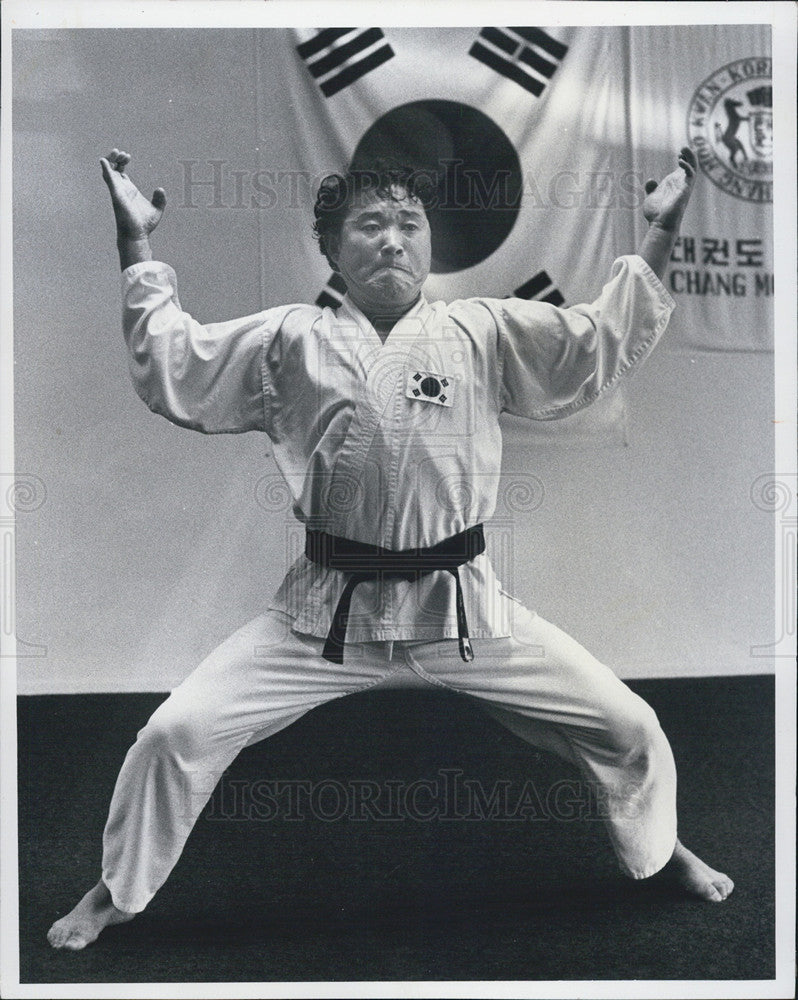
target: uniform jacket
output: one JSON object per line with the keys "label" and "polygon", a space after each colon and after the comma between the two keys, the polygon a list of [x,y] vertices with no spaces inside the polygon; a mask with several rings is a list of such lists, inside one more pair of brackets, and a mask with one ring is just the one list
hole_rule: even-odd
{"label": "uniform jacket", "polygon": [[[123,271],[123,326],[134,387],[148,406],[174,423],[206,433],[266,432],[273,443],[274,459],[290,490],[295,516],[310,527],[394,550],[428,546],[491,517],[496,501],[503,449],[498,415],[505,412],[536,420],[561,419],[593,402],[648,355],[667,326],[674,302],[642,257],[626,256],[615,261],[610,279],[594,302],[563,309],[544,302],[488,298],[430,303],[423,298],[394,326],[384,345],[368,320],[347,296],[337,310],[302,304],[280,306],[241,319],[202,325],[181,309],[174,270],[160,262],[140,262]],[[434,572],[416,581],[390,579],[365,582],[357,590],[351,607],[349,641],[455,638],[454,580],[448,572]],[[293,617],[296,631],[324,637],[347,575],[318,566],[302,555],[291,566],[271,605]],[[509,635],[499,599],[501,588],[486,552],[460,568],[471,637]]]}

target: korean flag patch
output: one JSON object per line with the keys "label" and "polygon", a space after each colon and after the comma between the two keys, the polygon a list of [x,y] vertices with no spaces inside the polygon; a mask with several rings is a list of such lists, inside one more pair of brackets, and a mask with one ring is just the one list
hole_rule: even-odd
{"label": "korean flag patch", "polygon": [[454,377],[423,371],[409,371],[406,388],[406,397],[447,407],[452,406],[454,387]]}

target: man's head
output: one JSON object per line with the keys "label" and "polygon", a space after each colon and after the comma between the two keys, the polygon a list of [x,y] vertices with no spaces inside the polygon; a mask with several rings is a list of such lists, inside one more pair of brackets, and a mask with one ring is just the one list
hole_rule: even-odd
{"label": "man's head", "polygon": [[319,241],[320,249],[334,270],[340,273],[354,302],[368,315],[395,315],[409,308],[417,298],[430,270],[430,230],[426,210],[434,191],[427,175],[401,167],[377,165],[374,169],[351,171],[345,175],[330,175],[322,181],[316,200],[314,232]]}

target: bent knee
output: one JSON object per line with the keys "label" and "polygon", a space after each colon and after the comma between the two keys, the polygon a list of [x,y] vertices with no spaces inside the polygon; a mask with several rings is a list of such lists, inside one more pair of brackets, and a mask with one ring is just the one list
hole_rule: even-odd
{"label": "bent knee", "polygon": [[168,698],[154,713],[138,735],[136,744],[140,750],[161,757],[170,757],[191,760],[197,753],[203,741],[203,725],[196,712],[182,711],[171,704]]}
{"label": "bent knee", "polygon": [[639,696],[632,694],[630,698],[626,699],[621,710],[613,713],[609,731],[614,751],[625,760],[630,761],[649,755],[656,747],[665,738],[654,710]]}

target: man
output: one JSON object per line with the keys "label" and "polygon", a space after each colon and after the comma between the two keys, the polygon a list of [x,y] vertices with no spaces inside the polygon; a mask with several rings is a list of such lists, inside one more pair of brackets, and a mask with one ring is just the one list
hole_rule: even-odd
{"label": "man", "polygon": [[154,713],[128,754],[118,778],[105,831],[102,877],[71,912],[53,925],[48,936],[52,946],[80,950],[110,924],[132,919],[164,883],[217,780],[242,747],[275,733],[325,701],[375,685],[400,669],[472,697],[515,733],[572,761],[601,794],[610,838],[623,872],[639,880],[663,871],[700,899],[722,901],[734,884],[683,847],[676,836],[675,769],[669,745],[651,709],[577,643],[503,592],[485,553],[481,522],[493,512],[501,460],[500,411],[542,420],[562,417],[593,401],[652,351],[674,304],[660,283],[696,176],[696,156],[686,147],[663,182],[647,181],[644,214],[650,226],[637,255],[620,259],[596,303],[560,310],[549,304],[512,299],[427,303],[420,291],[430,269],[431,246],[425,180],[408,169],[381,169],[325,178],[317,198],[315,231],[322,251],[346,282],[347,294],[339,310],[291,304],[239,320],[202,326],[180,309],[172,268],[153,261],[149,239],[167,203],[161,188],[147,201],[124,172],[130,156],[115,149],[101,164],[116,217],[125,306],[123,323],[134,385],[149,407],[176,423],[208,433],[265,430],[307,530],[307,552],[293,564],[267,613],[244,626],[206,659]]}

